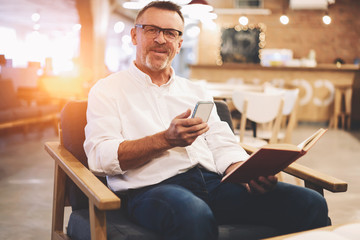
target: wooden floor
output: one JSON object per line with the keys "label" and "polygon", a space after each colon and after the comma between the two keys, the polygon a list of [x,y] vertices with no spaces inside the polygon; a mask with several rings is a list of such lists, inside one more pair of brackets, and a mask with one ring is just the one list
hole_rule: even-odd
{"label": "wooden floor", "polygon": [[[43,145],[45,141],[57,139],[53,128],[49,127],[44,130],[35,129],[25,135],[18,131],[10,133],[0,132],[0,239],[12,240],[45,239],[50,239],[52,194],[53,182],[53,162],[44,150]],[[348,192],[344,193],[325,193],[328,203],[333,224],[341,224],[360,220],[360,131],[329,130],[325,135],[306,156],[299,160],[300,163],[349,182]],[[301,124],[294,132],[293,143],[298,143],[322,126]],[[290,177],[285,177],[285,181],[294,181]]]}

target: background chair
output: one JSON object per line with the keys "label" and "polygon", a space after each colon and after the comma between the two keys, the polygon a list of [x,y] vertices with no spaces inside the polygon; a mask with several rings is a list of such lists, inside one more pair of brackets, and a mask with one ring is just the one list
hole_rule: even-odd
{"label": "background chair", "polygon": [[[131,222],[121,206],[122,200],[106,187],[106,179],[97,177],[88,170],[86,156],[83,149],[84,133],[84,128],[86,124],[86,115],[87,101],[71,101],[64,108],[61,114],[60,133],[60,141],[45,143],[45,149],[55,161],[53,209],[51,239],[110,239],[115,240],[128,239],[161,239],[159,236]],[[347,188],[347,183],[293,163],[286,171],[305,180],[305,185],[323,194],[323,189],[335,192],[344,192]],[[279,235],[276,230],[266,226],[248,225],[238,225],[221,225],[219,229],[220,239],[259,239]],[[228,124],[232,123],[226,104],[215,102],[222,120],[230,120]],[[64,232],[64,208],[71,205],[72,210],[66,232]],[[244,145],[245,149],[250,153],[256,149]]]}
{"label": "background chair", "polygon": [[[234,105],[241,114],[240,131],[240,142],[256,147],[260,147],[269,143],[276,143],[278,134],[280,127],[282,115],[283,103],[283,92],[272,93],[254,92],[246,91],[242,91],[236,90],[233,94],[232,100]],[[268,141],[262,139],[257,137],[257,132],[260,126],[265,126],[265,124],[270,125],[272,130],[271,131],[271,136]],[[256,131],[254,135],[248,134],[245,133],[247,120],[250,120],[256,123]]]}
{"label": "background chair", "polygon": [[[277,142],[292,143],[292,133],[297,123],[297,114],[299,90],[298,88],[291,89],[279,88],[273,86],[269,84],[264,84],[264,92],[269,94],[274,93],[279,93],[283,94],[284,103],[283,108],[281,125],[277,137]],[[257,137],[264,139],[271,139],[271,131],[263,129],[257,132]]]}

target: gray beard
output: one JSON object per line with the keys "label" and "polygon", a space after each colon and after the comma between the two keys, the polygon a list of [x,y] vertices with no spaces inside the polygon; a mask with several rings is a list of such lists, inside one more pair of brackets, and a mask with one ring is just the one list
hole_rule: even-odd
{"label": "gray beard", "polygon": [[151,60],[150,59],[149,55],[147,55],[146,58],[146,66],[150,69],[154,71],[158,70],[162,70],[165,69],[168,63],[168,58],[165,60],[163,62],[160,66],[156,65],[156,66],[152,64]]}

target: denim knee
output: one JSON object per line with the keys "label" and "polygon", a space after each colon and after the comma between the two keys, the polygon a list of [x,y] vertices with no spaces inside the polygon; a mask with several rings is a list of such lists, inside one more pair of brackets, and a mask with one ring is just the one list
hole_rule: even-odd
{"label": "denim knee", "polygon": [[292,190],[292,202],[297,205],[290,205],[292,208],[293,219],[294,219],[296,224],[293,225],[294,229],[291,231],[302,231],[327,226],[329,223],[328,212],[328,208],[327,203],[325,199],[322,195],[315,191],[307,188],[296,186],[290,187]]}
{"label": "denim knee", "polygon": [[210,208],[204,201],[196,196],[188,190],[180,186],[168,184],[156,187],[134,198],[129,200],[129,213],[136,222],[143,226],[160,234],[165,239],[207,239],[217,239],[218,233],[218,229],[216,221]]}
{"label": "denim knee", "polygon": [[178,206],[179,208],[178,212],[175,216],[177,224],[174,232],[178,236],[173,239],[202,239],[206,240],[217,239],[218,235],[218,228],[216,220],[209,206],[202,200],[196,197],[190,201],[184,202]]}
{"label": "denim knee", "polygon": [[309,199],[308,204],[308,208],[309,224],[308,229],[318,228],[319,227],[323,227],[329,225],[328,208],[327,202],[326,201],[324,197],[320,194],[314,191],[311,192],[313,193],[308,195],[312,195]]}

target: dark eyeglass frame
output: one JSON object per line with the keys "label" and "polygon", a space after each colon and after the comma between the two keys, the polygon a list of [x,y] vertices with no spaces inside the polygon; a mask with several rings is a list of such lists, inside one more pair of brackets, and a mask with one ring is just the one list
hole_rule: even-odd
{"label": "dark eyeglass frame", "polygon": [[160,32],[163,32],[164,35],[164,31],[174,31],[178,32],[179,36],[177,37],[182,36],[183,33],[179,30],[171,28],[162,28],[154,25],[146,24],[135,24],[135,27],[142,28],[140,29],[145,29],[145,27],[152,27],[158,30],[158,34],[160,34]]}

